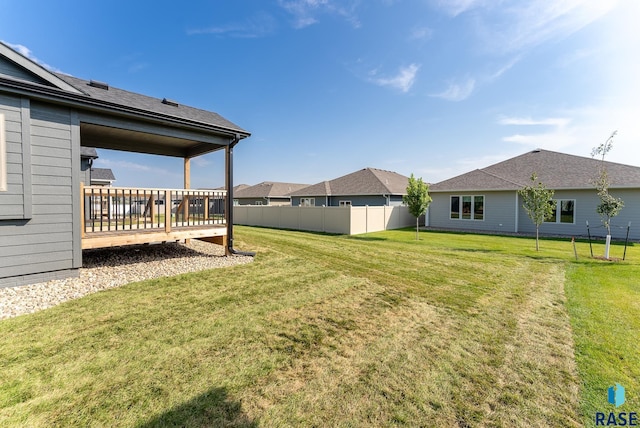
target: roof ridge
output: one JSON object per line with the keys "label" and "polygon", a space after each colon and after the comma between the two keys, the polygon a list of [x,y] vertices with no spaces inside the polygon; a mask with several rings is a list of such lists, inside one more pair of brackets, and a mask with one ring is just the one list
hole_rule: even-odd
{"label": "roof ridge", "polygon": [[390,193],[391,191],[390,186],[389,188],[389,183],[388,179],[383,180],[375,171],[379,171],[389,173],[391,173],[391,171],[376,169],[373,168],[369,170],[370,172],[375,178],[383,187],[386,191]]}
{"label": "roof ridge", "polygon": [[497,175],[497,174],[486,171],[484,167],[483,169],[477,169],[478,171],[489,175],[493,177],[518,186],[523,186],[522,184],[508,179],[504,177]]}
{"label": "roof ridge", "polygon": [[331,188],[330,181],[325,180],[324,182],[324,186],[325,188],[326,194],[330,196],[332,194],[331,192]]}

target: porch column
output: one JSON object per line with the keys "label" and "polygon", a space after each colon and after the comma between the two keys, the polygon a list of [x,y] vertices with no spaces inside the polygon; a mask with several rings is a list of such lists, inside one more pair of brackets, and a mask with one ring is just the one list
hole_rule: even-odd
{"label": "porch column", "polygon": [[225,149],[225,169],[226,173],[225,182],[225,186],[227,191],[225,209],[225,219],[227,226],[227,245],[225,251],[226,255],[234,254],[235,250],[233,248],[233,147],[241,140],[237,135]]}
{"label": "porch column", "polygon": [[[184,158],[184,189],[190,189],[190,158]],[[189,197],[186,195],[184,195],[183,200],[184,207],[183,208],[183,225],[185,221],[189,224],[188,222],[189,216]],[[191,239],[185,239],[185,243],[189,243]],[[176,215],[177,217],[177,212]]]}
{"label": "porch column", "polygon": [[190,158],[184,158],[184,189],[189,189],[190,187]]}

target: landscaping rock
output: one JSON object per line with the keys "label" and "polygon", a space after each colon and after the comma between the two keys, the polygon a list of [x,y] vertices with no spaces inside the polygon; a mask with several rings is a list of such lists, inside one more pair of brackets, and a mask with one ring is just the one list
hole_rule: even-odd
{"label": "landscaping rock", "polygon": [[224,256],[224,250],[222,246],[191,239],[190,244],[172,243],[91,250],[83,251],[83,266],[78,277],[15,287],[0,288],[0,320],[34,312],[51,307],[71,299],[79,298],[88,294],[134,282],[161,277],[173,276],[185,273],[232,266],[251,262],[254,258],[246,256]]}

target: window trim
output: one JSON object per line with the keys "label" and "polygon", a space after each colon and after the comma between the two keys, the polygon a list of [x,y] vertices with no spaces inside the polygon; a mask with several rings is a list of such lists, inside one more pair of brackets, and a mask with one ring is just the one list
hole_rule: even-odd
{"label": "window trim", "polygon": [[[576,199],[568,198],[563,199],[551,199],[555,204],[555,219],[552,221],[548,221],[545,219],[543,223],[546,224],[576,225]],[[573,202],[573,211],[572,222],[562,222],[562,203],[568,201]]]}
{"label": "window trim", "polygon": [[[315,198],[300,198],[300,206],[307,207],[315,206]],[[306,204],[305,202],[306,200]]]}
{"label": "window trim", "polygon": [[[449,219],[459,221],[484,221],[485,217],[484,215],[486,198],[484,194],[476,195],[464,195],[450,195],[449,214]],[[464,198],[470,198],[471,209],[469,214],[469,218],[463,218],[463,209],[462,207]],[[476,204],[476,198],[482,198],[482,218],[476,218],[475,208]],[[452,210],[453,198],[458,198],[458,206],[457,217],[453,216],[454,212]]]}
{"label": "window trim", "polygon": [[348,206],[352,206],[352,201],[350,200],[340,200],[339,202],[339,206],[342,207]]}
{"label": "window trim", "polygon": [[8,167],[7,162],[6,139],[5,114],[0,113],[0,191],[7,191],[7,169]]}

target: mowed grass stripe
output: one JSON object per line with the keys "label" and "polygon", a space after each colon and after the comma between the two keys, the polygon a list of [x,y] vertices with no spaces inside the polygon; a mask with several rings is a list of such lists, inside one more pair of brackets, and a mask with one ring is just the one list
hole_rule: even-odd
{"label": "mowed grass stripe", "polygon": [[53,309],[0,323],[0,424],[4,426],[294,426],[298,425],[335,426],[573,426],[578,419],[577,388],[568,317],[563,302],[564,254],[564,243],[542,242],[547,253],[528,252],[533,242],[519,239],[424,233],[421,241],[413,241],[413,230],[348,237],[237,227],[236,247],[259,251],[254,264],[133,284],[70,302]]}

